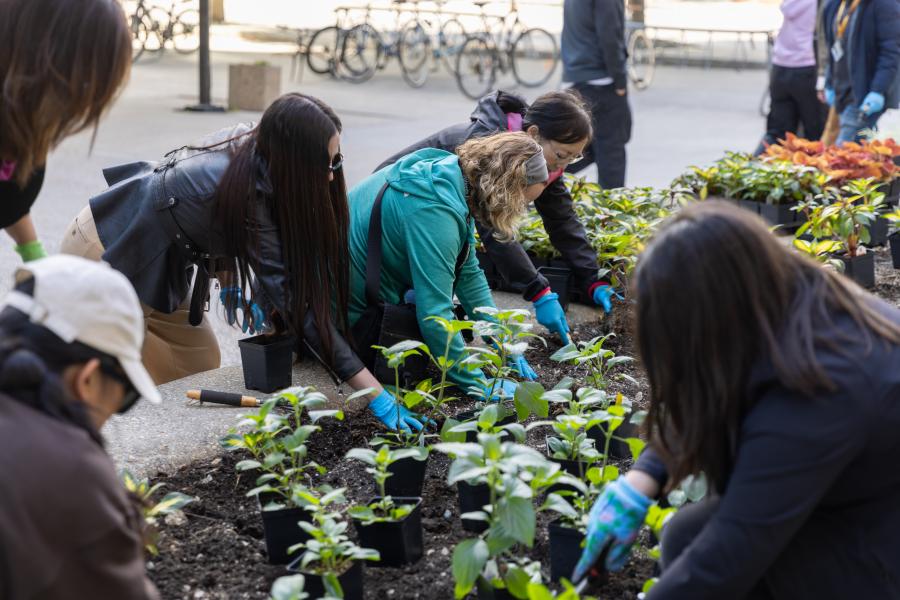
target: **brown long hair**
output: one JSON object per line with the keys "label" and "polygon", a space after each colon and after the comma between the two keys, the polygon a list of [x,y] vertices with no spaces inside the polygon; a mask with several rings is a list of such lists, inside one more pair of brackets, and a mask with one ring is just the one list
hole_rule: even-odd
{"label": "brown long hair", "polygon": [[[638,346],[651,386],[648,425],[670,470],[671,481],[678,482],[687,475],[704,472],[719,491],[723,491],[735,458],[741,422],[756,400],[747,388],[751,369],[759,360],[770,360],[782,385],[808,397],[837,389],[815,355],[824,347],[839,351],[847,347],[848,360],[860,360],[848,351],[866,355],[876,342],[900,344],[900,326],[874,309],[872,297],[840,274],[835,273],[783,246],[758,217],[725,203],[710,201],[690,206],[670,219],[641,256],[635,275]],[[841,314],[848,315],[859,328],[851,334],[836,333],[833,320]]]}
{"label": "brown long hair", "polygon": [[478,220],[495,228],[495,236],[503,242],[514,239],[518,222],[524,214],[527,204],[525,193],[527,182],[525,163],[535,154],[542,152],[540,145],[524,132],[505,132],[483,137],[471,138],[456,149],[461,170],[473,187],[471,198],[467,198],[470,208]]}
{"label": "brown long hair", "polygon": [[114,0],[1,0],[0,8],[0,159],[16,162],[16,182],[23,188],[35,170],[43,165],[50,150],[66,137],[96,125],[127,79],[131,62],[131,39],[122,7]]}
{"label": "brown long hair", "polygon": [[217,188],[216,197],[217,206],[216,217],[226,243],[226,254],[235,262],[227,267],[237,278],[235,285],[247,290],[254,269],[252,249],[259,243],[247,226],[251,216],[253,203],[258,196],[257,187],[262,176],[271,190],[265,199],[277,225],[286,272],[284,293],[291,314],[281,315],[292,334],[302,337],[306,311],[311,310],[326,351],[330,357],[332,346],[330,326],[334,321],[339,331],[346,332],[349,291],[348,208],[346,186],[342,170],[335,171],[333,180],[329,181],[329,141],[342,130],[341,121],[330,107],[316,98],[298,93],[290,93],[279,98],[265,111],[259,124],[239,146]]}

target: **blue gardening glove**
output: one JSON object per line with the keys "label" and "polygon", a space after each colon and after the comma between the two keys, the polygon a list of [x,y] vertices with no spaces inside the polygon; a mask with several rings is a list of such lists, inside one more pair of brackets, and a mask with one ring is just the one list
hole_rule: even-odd
{"label": "blue gardening glove", "polygon": [[870,91],[866,96],[860,106],[860,111],[868,116],[880,112],[884,108],[885,100],[885,96],[875,91]]}
{"label": "blue gardening glove", "polygon": [[494,385],[492,380],[488,381],[487,385],[481,387],[485,397],[489,394],[493,383],[493,393],[489,399],[491,401],[496,402],[502,399],[510,400],[513,399],[518,385],[516,382],[505,379],[498,379]]}
{"label": "blue gardening glove", "polygon": [[596,287],[593,291],[593,299],[594,303],[602,307],[605,313],[608,314],[611,312],[612,308],[611,300],[614,296],[620,300],[624,299],[620,294],[616,293],[614,289],[608,284],[604,284]]}
{"label": "blue gardening glove", "polygon": [[835,100],[835,92],[833,88],[826,87],[824,90],[824,93],[826,104],[830,106],[834,106]]}
{"label": "blue gardening glove", "polygon": [[404,303],[414,305],[416,304],[416,293],[414,289],[408,289],[404,295]]}
{"label": "blue gardening glove", "polygon": [[596,563],[605,548],[610,545],[604,567],[608,570],[614,571],[623,568],[652,502],[621,477],[605,487],[593,506],[589,514],[589,520],[584,549],[572,577],[573,582],[579,582]]}
{"label": "blue gardening glove", "polygon": [[380,394],[370,401],[368,408],[384,425],[393,430],[402,429],[406,431],[411,431],[410,426],[417,431],[422,430],[422,425],[418,419],[423,417],[416,415],[410,411],[404,406],[387,390],[383,390]]}
{"label": "blue gardening glove", "polygon": [[537,374],[527,361],[523,355],[516,355],[510,357],[508,361],[510,366],[518,372],[520,376],[527,380],[532,381],[537,380]]}
{"label": "blue gardening glove", "polygon": [[265,313],[256,303],[251,301],[248,307],[244,305],[243,296],[241,288],[232,286],[233,287],[223,287],[220,291],[220,301],[225,308],[225,313],[226,319],[229,325],[235,325],[237,318],[237,308],[242,308],[244,316],[241,326],[242,333],[247,333],[248,329],[252,333],[260,332],[265,328],[266,322]]}
{"label": "blue gardening glove", "polygon": [[569,327],[562,307],[558,300],[558,294],[551,292],[544,295],[533,303],[537,321],[551,332],[559,335],[564,345],[569,344]]}

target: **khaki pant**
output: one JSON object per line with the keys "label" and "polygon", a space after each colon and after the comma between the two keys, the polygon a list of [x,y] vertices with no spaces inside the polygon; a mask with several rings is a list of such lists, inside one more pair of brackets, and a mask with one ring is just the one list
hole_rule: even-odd
{"label": "khaki pant", "polygon": [[[190,294],[171,315],[161,312],[142,303],[145,325],[145,338],[142,353],[142,361],[157,385],[194,374],[220,367],[220,351],[216,337],[206,316],[198,327],[191,326],[188,321]],[[79,256],[99,262],[104,251],[89,204],[79,214],[66,230],[60,249],[62,253]]]}

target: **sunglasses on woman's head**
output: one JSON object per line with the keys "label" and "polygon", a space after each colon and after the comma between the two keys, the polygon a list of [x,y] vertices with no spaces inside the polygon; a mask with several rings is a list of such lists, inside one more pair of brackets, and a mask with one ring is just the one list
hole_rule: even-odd
{"label": "sunglasses on woman's head", "polygon": [[344,157],[341,153],[337,153],[332,159],[329,167],[329,171],[333,173],[341,169],[344,161]]}
{"label": "sunglasses on woman's head", "polygon": [[133,407],[140,398],[140,393],[134,386],[125,373],[121,372],[119,366],[106,364],[101,360],[101,369],[106,375],[122,384],[125,390],[118,414],[124,414]]}

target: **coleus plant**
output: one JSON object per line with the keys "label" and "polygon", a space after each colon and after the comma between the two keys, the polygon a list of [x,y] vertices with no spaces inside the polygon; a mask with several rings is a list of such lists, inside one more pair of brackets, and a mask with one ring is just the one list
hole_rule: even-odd
{"label": "coleus plant", "polygon": [[816,168],[825,174],[830,185],[840,186],[854,179],[869,178],[881,183],[889,182],[900,174],[900,170],[894,162],[893,157],[900,156],[900,146],[893,139],[879,140],[863,140],[859,142],[846,142],[840,145],[825,146],[821,141],[812,141],[797,137],[792,133],[787,133],[786,138],[768,147],[763,156],[772,159],[790,161],[795,164]]}
{"label": "coleus plant", "polygon": [[807,222],[800,226],[794,236],[799,238],[808,232],[815,240],[830,239],[838,242],[838,249],[835,254],[839,253],[851,258],[866,253],[863,245],[870,241],[870,228],[885,205],[884,195],[876,182],[870,179],[851,180],[839,190],[831,189],[821,197],[823,201],[812,203],[807,211]]}

